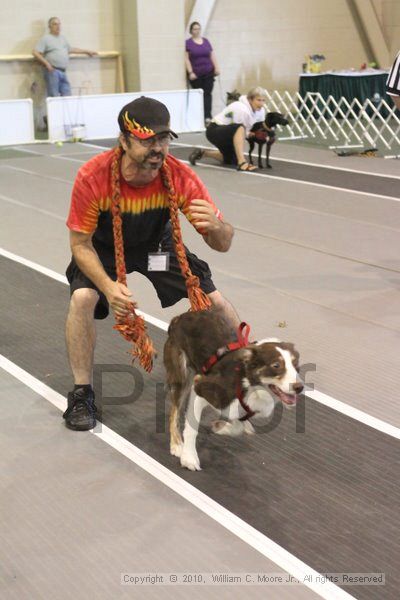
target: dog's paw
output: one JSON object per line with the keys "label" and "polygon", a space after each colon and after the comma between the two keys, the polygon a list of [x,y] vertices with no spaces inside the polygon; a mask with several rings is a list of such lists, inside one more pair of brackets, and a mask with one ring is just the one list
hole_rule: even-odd
{"label": "dog's paw", "polygon": [[243,422],[244,432],[249,435],[251,435],[255,434],[255,430],[252,424],[248,420]]}
{"label": "dog's paw", "polygon": [[188,469],[192,471],[200,471],[201,469],[199,458],[197,454],[198,453],[193,453],[185,452],[183,451],[181,456],[180,459],[181,466]]}
{"label": "dog's paw", "polygon": [[211,423],[211,428],[212,432],[218,434],[222,434],[220,435],[226,434],[226,429],[228,425],[229,425],[227,421],[221,420],[216,420]]}
{"label": "dog's paw", "polygon": [[177,442],[179,443],[171,443],[170,446],[170,454],[179,458],[180,458],[182,453],[183,447],[183,443],[181,442]]}
{"label": "dog's paw", "polygon": [[233,437],[241,435],[243,433],[244,427],[242,422],[238,420],[228,421],[221,420],[217,420],[212,422],[211,427],[212,431],[217,434],[221,435],[225,435]]}

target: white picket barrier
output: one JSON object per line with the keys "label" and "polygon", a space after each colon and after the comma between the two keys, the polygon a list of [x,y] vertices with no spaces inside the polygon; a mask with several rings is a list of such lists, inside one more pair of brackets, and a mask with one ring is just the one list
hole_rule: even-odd
{"label": "white picket barrier", "polygon": [[33,104],[31,98],[26,99],[6,100],[0,100],[0,145],[7,145],[27,143],[35,142],[34,133]]}
{"label": "white picket barrier", "polygon": [[377,146],[385,150],[400,150],[400,121],[394,106],[390,106],[383,98],[376,103],[368,99],[362,104],[357,98],[350,102],[343,97],[338,101],[330,95],[326,100],[318,93],[308,93],[303,97],[298,93],[272,91],[267,93],[266,105],[269,111],[275,111],[285,114],[290,124],[285,129],[280,128],[281,134],[280,139],[292,140],[310,138],[317,139],[324,142],[332,148],[348,148],[355,147],[364,148]]}
{"label": "white picket barrier", "polygon": [[[286,114],[289,124],[286,128],[278,128],[281,140],[310,139],[333,148],[362,148],[377,147],[385,152],[394,152],[393,158],[400,156],[400,119],[394,107],[383,99],[376,103],[368,99],[362,104],[357,98],[350,102],[344,98],[337,100],[330,96],[325,99],[318,93],[308,93],[303,97],[296,93],[272,91],[267,93],[267,110]],[[158,99],[166,104],[171,114],[171,128],[179,133],[204,130],[202,90],[177,90],[156,92],[59,97],[47,99],[49,141],[63,141],[74,137],[74,132],[80,131],[79,137],[97,139],[117,136],[118,130],[116,118],[121,107],[135,98],[145,95]],[[0,145],[35,142],[32,103],[31,99],[0,101]]]}
{"label": "white picket barrier", "polygon": [[[141,92],[118,94],[88,95],[47,98],[47,116],[50,142],[61,141],[76,138],[96,139],[117,137],[119,131],[117,120],[118,113],[123,106],[136,98],[144,95],[162,101],[168,108],[171,115],[171,129],[177,132],[199,131],[204,129],[203,90],[173,90],[175,91]],[[80,136],[74,136],[79,127],[81,132]]]}

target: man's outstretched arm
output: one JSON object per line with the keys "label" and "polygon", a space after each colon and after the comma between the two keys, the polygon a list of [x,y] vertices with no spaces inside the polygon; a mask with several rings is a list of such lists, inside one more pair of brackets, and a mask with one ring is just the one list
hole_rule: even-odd
{"label": "man's outstretched arm", "polygon": [[91,57],[96,55],[99,54],[95,51],[91,51],[86,49],[82,49],[74,47],[72,47],[69,49],[69,53],[72,54],[85,54]]}
{"label": "man's outstretched arm", "polygon": [[207,200],[197,199],[193,199],[190,204],[191,221],[193,225],[202,235],[206,243],[213,249],[220,252],[224,252],[228,251],[231,245],[234,232],[233,227],[228,223],[221,221],[216,215],[213,206]]}

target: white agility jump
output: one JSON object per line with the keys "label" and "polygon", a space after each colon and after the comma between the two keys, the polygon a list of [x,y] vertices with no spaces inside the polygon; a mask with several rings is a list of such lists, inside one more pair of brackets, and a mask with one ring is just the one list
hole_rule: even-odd
{"label": "white agility jump", "polygon": [[317,138],[324,141],[332,147],[369,147],[378,145],[388,150],[400,149],[400,120],[396,113],[395,107],[390,105],[384,99],[374,102],[368,99],[362,104],[357,98],[350,102],[343,97],[339,101],[331,96],[324,99],[320,93],[308,93],[303,97],[298,93],[272,91],[267,93],[267,103],[268,110],[284,113],[289,121],[289,125],[285,129],[289,136],[280,136],[280,139],[293,139]]}

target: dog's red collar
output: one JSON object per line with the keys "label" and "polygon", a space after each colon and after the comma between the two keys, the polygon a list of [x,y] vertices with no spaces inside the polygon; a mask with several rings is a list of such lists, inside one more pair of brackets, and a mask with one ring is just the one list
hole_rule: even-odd
{"label": "dog's red collar", "polygon": [[203,374],[207,374],[214,365],[224,356],[230,352],[239,349],[248,345],[249,341],[250,326],[247,323],[243,322],[238,326],[237,337],[238,342],[232,342],[218,349],[206,362],[202,368]]}
{"label": "dog's red collar", "polygon": [[244,393],[240,371],[238,367],[236,367],[237,372],[237,378],[236,395],[243,409],[245,410],[246,414],[239,419],[239,421],[245,421],[254,416],[256,412],[251,410],[248,405],[244,401]]}
{"label": "dog's red collar", "polygon": [[[247,323],[242,322],[239,327],[237,333],[237,342],[230,343],[218,349],[206,362],[202,368],[203,374],[207,374],[214,365],[225,355],[230,352],[247,346],[249,342],[250,327]],[[243,409],[245,410],[246,414],[238,420],[244,421],[257,414],[249,408],[244,402],[244,392],[242,382],[242,378],[240,373],[240,369],[236,366],[237,376],[236,395]]]}

